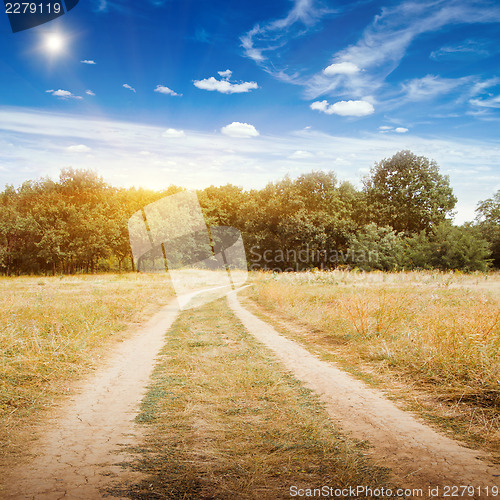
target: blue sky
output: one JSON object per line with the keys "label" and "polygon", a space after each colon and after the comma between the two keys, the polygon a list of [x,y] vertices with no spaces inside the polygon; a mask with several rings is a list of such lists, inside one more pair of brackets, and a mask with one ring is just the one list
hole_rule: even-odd
{"label": "blue sky", "polygon": [[143,0],[140,4],[124,0],[82,0],[70,13],[37,28],[12,34],[5,14],[0,17],[0,186],[46,175],[56,178],[62,167],[93,168],[115,185],[141,185],[154,188],[175,184],[193,188],[231,183],[247,188],[264,186],[268,181],[317,169],[336,171],[339,178],[358,184],[374,163],[404,148],[435,159],[450,179],[459,201],[456,222],[473,219],[476,204],[500,188],[500,143],[498,138],[500,111],[500,6],[490,1],[341,1],[285,0],[242,2],[187,0]]}

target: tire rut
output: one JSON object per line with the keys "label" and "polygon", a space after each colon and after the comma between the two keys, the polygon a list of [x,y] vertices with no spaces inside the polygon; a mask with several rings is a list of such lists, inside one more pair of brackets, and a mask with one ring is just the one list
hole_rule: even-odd
{"label": "tire rut", "polygon": [[[422,488],[425,496],[429,487],[439,486],[442,493],[444,486],[457,486],[464,485],[485,488],[500,485],[500,467],[489,462],[489,456],[484,452],[470,449],[430,428],[409,412],[403,411],[385,397],[381,391],[371,388],[340,369],[333,363],[322,361],[294,342],[279,334],[276,330],[244,308],[234,292],[228,296],[229,306],[247,329],[255,338],[268,347],[292,374],[320,396],[332,420],[356,439],[366,441],[371,446],[370,454],[377,464],[391,469],[391,480],[405,488]],[[499,498],[499,496],[484,496],[476,492],[475,498]]]}

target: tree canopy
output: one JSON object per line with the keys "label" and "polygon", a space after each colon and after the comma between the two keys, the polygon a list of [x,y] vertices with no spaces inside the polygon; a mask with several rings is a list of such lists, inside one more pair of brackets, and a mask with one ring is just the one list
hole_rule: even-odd
{"label": "tree canopy", "polygon": [[375,164],[370,173],[363,182],[368,205],[372,220],[381,226],[387,225],[398,231],[403,231],[408,234],[424,230],[428,230],[451,216],[457,200],[449,183],[449,178],[440,174],[438,166],[436,162],[425,157],[416,155],[407,149]]}
{"label": "tree canopy", "polygon": [[[448,219],[456,201],[447,178],[440,175],[436,163],[405,150],[377,163],[359,190],[349,183],[339,182],[334,172],[311,172],[292,179],[287,176],[260,189],[246,190],[234,185],[211,186],[197,192],[207,226],[232,226],[242,232],[249,266],[254,269],[297,270],[316,268],[330,269],[342,265],[366,269],[439,268],[486,269],[490,262],[490,249],[493,248],[496,266],[500,265],[500,192],[479,204],[476,225],[456,227]],[[9,274],[33,273],[68,273],[134,269],[128,233],[128,222],[131,214],[160,199],[183,189],[174,185],[159,191],[137,188],[121,189],[111,186],[92,170],[63,169],[57,181],[46,178],[24,182],[20,187],[8,186],[0,194],[0,273]],[[361,254],[377,258],[371,261],[361,259]]]}
{"label": "tree canopy", "polygon": [[500,190],[498,190],[492,197],[480,202],[476,210],[476,219],[483,237],[490,242],[492,252],[491,256],[496,267],[500,267]]}

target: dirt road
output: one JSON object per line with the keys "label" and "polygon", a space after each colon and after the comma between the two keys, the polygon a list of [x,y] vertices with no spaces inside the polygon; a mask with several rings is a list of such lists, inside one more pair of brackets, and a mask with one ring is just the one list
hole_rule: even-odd
{"label": "dirt road", "polygon": [[[80,385],[70,404],[55,412],[53,418],[44,427],[42,437],[33,445],[35,456],[29,463],[14,470],[8,482],[10,488],[1,498],[46,500],[67,499],[99,500],[104,497],[103,491],[117,482],[138,481],[138,475],[118,464],[128,460],[124,447],[141,443],[140,431],[133,421],[146,388],[164,337],[177,315],[177,305],[173,304],[156,315],[132,337],[120,344],[105,366]],[[274,329],[241,306],[234,292],[227,297],[230,307],[249,332],[272,351],[289,371],[322,398],[333,421],[355,438],[369,442],[371,455],[377,464],[392,469],[392,482],[403,487],[422,488],[427,499],[428,487],[462,485],[479,487],[500,485],[500,467],[490,464],[486,454],[468,449],[431,429],[410,413],[400,410],[380,392],[369,387],[337,368],[334,364],[321,361],[294,342],[277,333]],[[495,498],[476,494],[474,498]]]}
{"label": "dirt road", "polygon": [[[248,331],[273,352],[293,375],[318,394],[325,403],[329,415],[343,429],[350,432],[354,438],[367,441],[373,447],[371,453],[377,464],[391,468],[393,482],[404,487],[423,488],[426,493],[429,486],[441,486],[441,493],[444,486],[464,485],[477,487],[500,486],[500,466],[490,464],[485,453],[468,449],[431,429],[410,413],[400,410],[379,391],[373,389],[338,368],[334,364],[321,361],[297,344],[279,334],[270,326],[241,306],[236,295],[232,293],[228,298],[229,305]],[[475,498],[481,498],[476,489]],[[483,498],[494,498],[490,495]]]}
{"label": "dirt road", "polygon": [[128,469],[122,469],[118,464],[127,460],[127,455],[123,451],[124,447],[140,443],[139,431],[133,420],[138,412],[140,402],[145,394],[148,382],[165,335],[177,315],[177,303],[175,302],[158,313],[132,337],[119,344],[104,367],[97,370],[91,377],[80,384],[69,405],[54,414],[52,420],[46,423],[42,437],[33,446],[36,456],[29,464],[18,467],[7,480],[8,490],[2,494],[2,498],[19,500],[26,499],[46,500],[67,499],[96,500],[103,498],[102,490],[118,479],[121,483],[138,478]]}

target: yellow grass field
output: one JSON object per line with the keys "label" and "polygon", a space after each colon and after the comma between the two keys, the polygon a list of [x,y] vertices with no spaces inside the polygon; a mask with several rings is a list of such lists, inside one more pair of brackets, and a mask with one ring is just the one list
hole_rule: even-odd
{"label": "yellow grass field", "polygon": [[91,367],[97,364],[104,348],[119,340],[121,334],[126,328],[144,320],[172,298],[173,293],[166,275],[121,274],[116,275],[78,276],[41,278],[35,277],[0,278],[0,456],[15,451],[18,436],[25,423],[34,421],[43,409],[50,407],[54,398],[66,392],[72,380],[79,378]]}
{"label": "yellow grass field", "polygon": [[[369,273],[336,271],[280,274],[251,273],[251,285],[243,294],[268,311],[303,326],[309,333],[300,340],[311,345],[312,350],[327,359],[338,362],[351,372],[366,377],[389,372],[433,393],[445,393],[447,401],[457,405],[471,404],[470,416],[461,423],[478,434],[500,440],[500,273],[466,274],[433,272]],[[25,440],[20,437],[25,426],[36,421],[63,394],[67,393],[73,380],[80,378],[99,362],[107,347],[120,340],[129,328],[140,323],[173,298],[173,291],[165,275],[126,274],[89,276],[0,278],[0,457],[14,456]],[[378,383],[388,387],[393,382],[381,376]],[[455,413],[448,420],[458,423]]]}
{"label": "yellow grass field", "polygon": [[[327,359],[339,362],[351,372],[389,389],[393,382],[402,383],[410,400],[417,396],[413,388],[423,388],[431,395],[442,395],[431,404],[469,405],[468,414],[462,423],[466,431],[475,431],[479,439],[492,439],[498,443],[500,436],[500,273],[476,274],[442,273],[438,272],[372,273],[334,271],[320,272],[275,274],[261,273],[253,276],[253,286],[245,293],[254,301],[279,318],[286,318],[303,327],[306,333],[296,338]],[[448,412],[448,423],[452,426],[458,423],[456,412]],[[390,372],[393,378],[384,378]]]}

